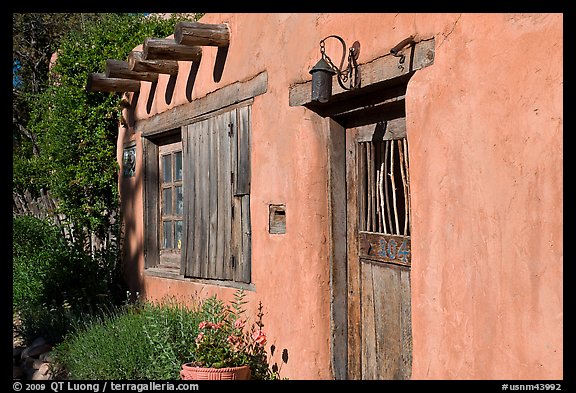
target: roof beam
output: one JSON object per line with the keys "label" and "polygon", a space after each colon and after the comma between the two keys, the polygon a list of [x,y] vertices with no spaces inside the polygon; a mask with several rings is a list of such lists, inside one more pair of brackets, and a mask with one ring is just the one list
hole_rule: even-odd
{"label": "roof beam", "polygon": [[125,79],[140,80],[154,82],[158,81],[158,74],[149,72],[137,72],[130,70],[127,62],[125,61],[110,59],[106,60],[106,69],[105,73],[107,78],[118,78]]}
{"label": "roof beam", "polygon": [[140,89],[140,82],[135,80],[118,78],[109,78],[103,73],[90,73],[87,78],[86,91],[91,92],[138,92]]}
{"label": "roof beam", "polygon": [[163,74],[167,74],[175,76],[178,74],[178,62],[171,60],[144,60],[144,56],[142,51],[131,51],[128,57],[128,66],[131,71],[140,72],[153,72]]}
{"label": "roof beam", "polygon": [[225,47],[229,46],[230,36],[230,30],[228,24],[208,24],[188,21],[184,21],[176,24],[174,32],[174,40],[177,44],[181,44],[193,46],[208,46]]}
{"label": "roof beam", "polygon": [[195,46],[177,44],[173,39],[167,39],[147,38],[143,45],[143,60],[166,60],[189,61],[199,61],[202,54],[202,48]]}

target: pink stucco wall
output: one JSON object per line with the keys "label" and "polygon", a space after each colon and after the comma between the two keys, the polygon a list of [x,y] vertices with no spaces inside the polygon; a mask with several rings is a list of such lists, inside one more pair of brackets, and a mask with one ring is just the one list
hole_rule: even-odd
{"label": "pink stucco wall", "polygon": [[[312,14],[206,14],[201,22],[230,24],[231,41],[222,78],[217,84],[212,77],[216,48],[205,47],[192,94],[194,99],[234,82],[248,79],[266,69],[268,76],[268,91],[254,100],[252,111],[252,175],[251,194],[253,291],[247,291],[253,312],[260,300],[263,304],[265,329],[277,350],[271,361],[280,363],[282,349],[288,350],[288,364],[282,364],[281,375],[293,379],[330,379],[330,305],[326,128],[321,117],[302,107],[288,107],[289,85],[311,79],[308,71],[320,57],[318,42],[329,34],[338,34],[349,44],[357,39],[361,44],[359,64],[389,53],[390,48],[409,35],[436,39],[435,64],[417,72],[409,83],[406,97],[412,197],[412,262],[413,379],[561,379],[563,350],[562,113],[562,14]],[[152,300],[173,294],[183,299],[213,294],[230,299],[234,289],[146,276],[143,271],[142,173],[140,135],[121,127],[118,142],[118,158],[125,143],[135,139],[138,148],[136,177],[122,180],[120,185],[126,229],[125,250],[126,271],[133,287]],[[182,62],[170,106],[163,100],[168,76],[161,76],[149,115],[146,110],[150,82],[143,82],[135,115],[138,120],[188,102],[184,93],[191,63]],[[267,232],[268,207],[272,202],[287,205],[287,234],[274,236]]]}
{"label": "pink stucco wall", "polygon": [[412,279],[415,378],[510,378],[531,379],[562,378],[563,332],[563,177],[562,15],[472,15],[464,14],[445,26],[438,39],[435,65],[417,73],[408,85],[407,116],[411,163],[413,225],[412,248],[414,264]]}

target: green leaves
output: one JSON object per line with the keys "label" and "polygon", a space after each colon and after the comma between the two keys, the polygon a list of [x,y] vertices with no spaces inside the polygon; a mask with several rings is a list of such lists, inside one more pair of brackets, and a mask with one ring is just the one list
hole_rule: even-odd
{"label": "green leaves", "polygon": [[[89,14],[57,16],[64,24],[67,19],[78,28],[58,33],[57,59],[51,70],[51,84],[34,94],[26,95],[26,106],[30,108],[28,128],[36,138],[40,153],[39,158],[30,159],[31,153],[15,154],[15,166],[13,174],[15,189],[21,192],[26,189],[49,188],[53,196],[59,200],[59,207],[75,226],[93,233],[106,233],[111,221],[110,215],[118,210],[118,164],[116,160],[116,143],[119,119],[118,103],[120,98],[119,94],[85,92],[85,85],[89,72],[104,72],[106,59],[127,59],[129,52],[148,37],[163,37],[172,34],[176,22],[181,16],[167,19],[139,14],[108,14]],[[39,13],[33,21],[34,26],[45,26],[49,20]],[[32,149],[22,142],[22,149]]]}

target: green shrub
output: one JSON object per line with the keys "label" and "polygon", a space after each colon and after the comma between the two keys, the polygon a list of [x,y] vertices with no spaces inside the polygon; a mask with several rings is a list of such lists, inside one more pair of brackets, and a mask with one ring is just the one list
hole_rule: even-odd
{"label": "green shrub", "polygon": [[[231,312],[238,316],[239,308],[229,308],[213,295],[194,307],[188,307],[171,298],[157,303],[141,303],[126,305],[115,312],[103,317],[94,318],[67,336],[63,342],[54,347],[56,366],[56,373],[70,379],[83,379],[172,380],[180,378],[179,373],[183,364],[197,358],[199,347],[196,342],[200,329],[200,322],[207,321],[218,322],[223,313]],[[266,361],[265,352],[260,359],[254,358],[250,365],[253,370],[252,379],[275,379],[279,376],[270,370]],[[257,319],[261,321],[261,312]]]}
{"label": "green shrub", "polygon": [[71,379],[122,379],[139,380],[148,379],[165,380],[178,379],[181,364],[188,358],[196,336],[200,318],[199,314],[174,301],[166,301],[158,304],[145,303],[137,306],[126,306],[118,311],[107,316],[94,319],[86,324],[84,329],[79,329],[54,348],[55,359],[61,369],[65,370],[67,377]]}
{"label": "green shrub", "polygon": [[74,328],[74,324],[88,315],[100,313],[121,302],[124,285],[121,279],[116,247],[112,246],[107,250],[91,256],[76,244],[70,244],[60,232],[58,228],[50,222],[29,216],[13,217],[13,309],[19,316],[21,321],[20,332],[26,340],[41,336],[51,341],[58,342],[69,331]]}
{"label": "green shrub", "polygon": [[41,304],[52,296],[47,292],[49,284],[46,279],[50,272],[52,266],[57,266],[66,258],[67,248],[60,235],[58,229],[48,222],[29,216],[13,217],[13,306],[15,310],[21,310],[28,304]]}

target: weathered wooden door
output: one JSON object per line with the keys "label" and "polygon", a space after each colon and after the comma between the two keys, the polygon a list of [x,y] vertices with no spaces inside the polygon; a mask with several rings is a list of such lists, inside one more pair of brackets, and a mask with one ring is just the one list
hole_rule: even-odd
{"label": "weathered wooden door", "polygon": [[408,153],[404,117],[346,130],[347,235],[348,273],[348,378],[353,379],[409,379],[411,375],[412,351],[410,287],[410,199]]}

